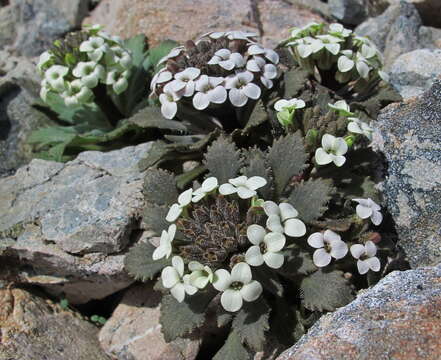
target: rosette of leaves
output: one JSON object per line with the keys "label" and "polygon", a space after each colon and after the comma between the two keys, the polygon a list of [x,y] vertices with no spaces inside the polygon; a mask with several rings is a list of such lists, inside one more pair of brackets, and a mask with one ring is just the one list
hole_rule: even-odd
{"label": "rosette of leaves", "polygon": [[[30,137],[30,143],[35,144],[37,156],[58,161],[67,161],[83,150],[109,150],[151,139],[158,136],[149,129],[157,129],[156,124],[140,124],[137,118],[130,120],[140,110],[151,104],[146,99],[148,86],[160,58],[176,45],[173,41],[166,41],[157,47],[149,49],[145,36],[141,35],[125,40],[106,34],[99,25],[95,25],[76,32],[67,34],[65,38],[55,41],[52,47],[41,55],[37,67],[42,77],[40,95],[42,101],[36,101],[36,106],[42,111],[48,113],[57,125],[38,129]],[[164,124],[160,129],[171,127]]]}
{"label": "rosette of leaves", "polygon": [[288,49],[295,63],[322,84],[337,91],[342,95],[356,93],[365,95],[370,93],[382,79],[387,82],[388,76],[383,70],[383,60],[382,55],[371,40],[365,37],[355,35],[351,30],[345,28],[340,24],[334,23],[330,25],[311,23],[301,28],[293,28],[290,37],[279,45]]}
{"label": "rosette of leaves", "polygon": [[[379,257],[382,262],[382,273],[374,264],[368,274],[369,279],[376,278],[369,274],[383,274],[387,269],[385,258],[392,251],[385,246],[378,249],[378,254],[372,254],[380,237],[379,232],[367,218],[361,220],[351,200],[355,198],[374,198],[376,194],[369,181],[371,154],[361,142],[359,149],[351,148],[345,156],[349,159],[340,169],[332,164],[319,166],[314,159],[317,148],[308,144],[303,129],[288,128],[285,135],[277,137],[269,148],[255,147],[239,150],[232,137],[222,135],[209,146],[203,160],[205,174],[199,174],[200,185],[186,186],[181,194],[177,187],[181,177],[162,169],[152,168],[146,171],[144,189],[146,204],[143,215],[144,226],[154,231],[160,239],[139,243],[130,249],[125,261],[126,270],[138,280],[154,279],[161,273],[156,288],[164,292],[160,320],[165,339],[169,341],[189,335],[215,318],[215,327],[219,328],[219,337],[225,341],[219,345],[214,359],[252,359],[252,354],[267,350],[270,344],[276,352],[291,344],[301,336],[323,312],[334,310],[352,300],[356,289],[366,285],[366,277],[357,273],[358,262],[376,263]],[[325,265],[323,259],[329,255],[329,262]]]}

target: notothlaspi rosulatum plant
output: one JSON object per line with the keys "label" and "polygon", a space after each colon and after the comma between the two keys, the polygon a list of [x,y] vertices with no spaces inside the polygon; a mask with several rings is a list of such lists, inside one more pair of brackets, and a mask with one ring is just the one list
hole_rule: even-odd
{"label": "notothlaspi rosulatum plant", "polygon": [[152,136],[144,130],[153,126],[141,126],[136,118],[132,122],[129,118],[148,105],[147,96],[148,86],[160,58],[176,45],[173,41],[164,42],[156,48],[148,49],[146,39],[142,34],[126,40],[106,34],[99,25],[95,25],[76,32],[67,34],[65,38],[55,41],[52,47],[41,55],[37,67],[42,78],[40,94],[42,101],[39,106],[51,114],[58,125],[36,130],[30,138],[30,142],[37,145],[38,156],[59,161],[69,160],[80,151],[89,149],[100,150],[107,150],[148,140]]}

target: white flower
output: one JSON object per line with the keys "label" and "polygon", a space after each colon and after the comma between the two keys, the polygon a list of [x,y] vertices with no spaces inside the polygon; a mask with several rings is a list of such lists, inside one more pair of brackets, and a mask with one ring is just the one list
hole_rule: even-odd
{"label": "white flower", "polygon": [[86,86],[90,88],[96,87],[99,81],[99,80],[103,79],[105,72],[104,67],[96,62],[91,61],[89,62],[79,62],[73,71],[73,75],[78,78],[80,78],[81,82]]}
{"label": "white flower", "polygon": [[213,32],[207,33],[201,36],[201,38],[208,36],[213,39],[218,39],[223,37],[227,37],[230,40],[247,40],[250,38],[255,37],[258,35],[256,33],[237,31],[228,31],[226,32]]}
{"label": "white flower", "polygon": [[227,97],[227,92],[223,86],[221,86],[224,80],[222,77],[209,77],[206,75],[202,75],[196,82],[195,87],[198,92],[194,95],[193,100],[193,105],[197,110],[202,110],[208,107],[210,103],[220,104],[224,103]]}
{"label": "white flower", "polygon": [[171,81],[170,83],[166,84],[163,89],[163,93],[159,95],[159,100],[161,104],[161,112],[164,117],[168,119],[173,119],[177,112],[177,103],[181,98],[173,89],[173,85]]}
{"label": "white flower", "polygon": [[221,303],[225,310],[232,312],[238,311],[243,306],[243,300],[250,302],[255,301],[262,293],[263,289],[260,283],[252,279],[251,269],[248,264],[242,262],[235,265],[230,273],[224,269],[220,269],[215,272],[215,278],[213,285],[218,291],[222,291],[221,299]]}
{"label": "white flower", "polygon": [[261,226],[254,223],[247,228],[247,236],[249,240],[254,246],[251,246],[247,251],[245,255],[245,259],[248,264],[254,266],[261,266],[264,262],[271,268],[278,269],[283,265],[284,257],[280,250],[285,246],[286,240],[284,234],[273,232],[267,233],[265,229]]}
{"label": "white flower", "polygon": [[117,44],[122,45],[122,41],[121,37],[115,35],[111,35],[104,31],[98,31],[97,35],[111,42],[113,42]]}
{"label": "white flower", "polygon": [[58,65],[53,65],[48,69],[46,70],[45,74],[45,78],[48,84],[55,90],[60,92],[64,90],[66,86],[65,84],[64,77],[68,74],[69,70],[69,68],[64,66]]}
{"label": "white flower", "polygon": [[351,30],[344,28],[344,26],[338,23],[333,23],[329,25],[329,31],[328,31],[330,35],[346,38],[347,37],[352,33],[352,30]]}
{"label": "white flower", "polygon": [[249,178],[245,176],[240,176],[231,180],[230,178],[229,183],[223,184],[219,187],[219,192],[223,195],[228,195],[232,194],[237,193],[240,198],[245,199],[251,198],[257,194],[256,190],[266,185],[267,183],[266,179],[256,176]]}
{"label": "white flower", "polygon": [[347,130],[353,133],[361,134],[366,136],[369,140],[372,140],[372,136],[373,130],[368,124],[362,121],[358,118],[353,117],[349,117],[348,120],[351,120],[350,121],[347,126]]}
{"label": "white flower", "polygon": [[345,163],[346,159],[343,155],[348,151],[348,146],[343,138],[337,138],[329,134],[325,134],[322,138],[322,147],[318,148],[315,153],[315,159],[318,165],[325,165],[334,162],[335,166],[341,167]]}
{"label": "white flower", "polygon": [[256,44],[251,44],[248,49],[248,53],[251,55],[262,55],[274,64],[278,64],[279,60],[279,55],[273,50],[265,48],[260,45]]}
{"label": "white flower", "polygon": [[128,78],[130,74],[130,71],[128,70],[121,72],[120,71],[115,69],[108,72],[106,76],[105,83],[112,86],[113,90],[116,94],[120,94],[126,90],[128,86]]}
{"label": "white flower", "polygon": [[84,41],[81,43],[79,48],[80,52],[86,52],[91,60],[95,62],[97,62],[102,58],[103,54],[107,51],[108,47],[105,41],[102,37],[91,36],[88,40]]}
{"label": "white flower", "polygon": [[242,67],[245,65],[245,61],[242,55],[238,52],[233,53],[228,49],[223,48],[215,52],[215,54],[208,62],[209,65],[218,65],[226,70],[231,70],[235,68]]}
{"label": "white flower", "polygon": [[355,259],[358,259],[357,263],[357,267],[360,274],[366,274],[370,270],[377,272],[380,270],[381,266],[379,259],[375,256],[377,251],[376,245],[371,241],[366,241],[365,245],[357,244],[351,246],[350,251],[352,255]]}
{"label": "white flower", "polygon": [[156,85],[161,83],[166,82],[172,79],[173,78],[173,74],[165,68],[160,69],[157,74],[156,73],[152,79],[152,80],[150,88],[153,91],[155,89]]}
{"label": "white flower", "polygon": [[218,186],[218,180],[214,177],[209,177],[202,183],[201,187],[193,191],[193,195],[192,202],[197,203],[209,193],[216,189]]}
{"label": "white flower", "polygon": [[74,106],[86,103],[92,98],[93,94],[91,90],[87,87],[79,80],[75,80],[70,83],[67,83],[67,87],[65,91],[61,95],[64,101],[67,106]]}
{"label": "white flower", "polygon": [[278,205],[271,201],[265,201],[263,205],[263,209],[268,217],[266,224],[268,229],[274,232],[280,233],[284,233],[289,236],[294,237],[299,237],[303,236],[306,232],[306,226],[301,220],[297,219],[298,213],[296,209],[292,205],[288,203],[281,203]]}
{"label": "white flower", "polygon": [[389,76],[386,72],[379,70],[378,73],[379,77],[385,82],[387,82],[385,83],[389,82]]}
{"label": "white flower", "polygon": [[261,94],[261,90],[259,86],[253,83],[252,82],[254,77],[252,73],[248,71],[244,71],[235,75],[231,75],[226,78],[226,88],[230,89],[229,94],[229,98],[232,104],[237,107],[243,107],[248,101],[248,97],[255,100],[259,98]]}
{"label": "white flower", "polygon": [[182,93],[183,96],[188,97],[193,95],[195,90],[195,86],[196,84],[194,80],[199,77],[200,73],[200,69],[194,67],[190,67],[174,75],[175,80],[171,82],[173,90],[178,93]]}
{"label": "white flower", "polygon": [[45,51],[40,55],[39,60],[37,64],[37,69],[38,69],[41,74],[43,70],[43,67],[47,64],[53,59],[53,55],[47,51]]}
{"label": "white flower", "polygon": [[314,264],[318,267],[323,267],[328,265],[331,261],[332,257],[336,259],[341,259],[346,255],[348,251],[348,247],[346,243],[342,241],[339,235],[330,230],[326,230],[324,233],[316,232],[309,236],[307,241],[310,246],[317,249],[313,255],[313,260]]}
{"label": "white flower", "polygon": [[369,76],[370,68],[365,57],[360,53],[353,54],[352,50],[344,50],[339,58],[337,62],[337,66],[340,72],[344,73],[349,71],[353,69],[355,64],[356,69],[360,76],[366,79]]}
{"label": "white flower", "polygon": [[291,30],[291,37],[295,38],[310,33],[314,33],[321,29],[323,26],[323,24],[321,24],[314,22],[310,22],[301,28],[295,27]]}
{"label": "white flower", "polygon": [[169,222],[174,222],[181,214],[184,208],[191,203],[192,197],[193,189],[190,188],[179,195],[178,199],[178,203],[173,204],[170,208],[168,213],[165,219]]}
{"label": "white flower", "polygon": [[159,60],[158,65],[159,65],[165,62],[169,59],[174,58],[178,56],[185,50],[184,46],[180,46],[173,48],[168,54]]}
{"label": "white flower", "polygon": [[316,41],[317,40],[311,37],[306,37],[295,41],[296,47],[298,53],[301,58],[306,58],[310,56],[313,52],[313,51],[317,46]]}
{"label": "white flower", "polygon": [[47,96],[48,94],[51,90],[50,86],[46,79],[43,79],[41,83],[40,96],[44,101],[47,101]]}
{"label": "white flower", "polygon": [[256,56],[247,62],[246,69],[252,72],[256,72],[261,73],[260,79],[263,85],[269,89],[273,87],[272,79],[277,78],[277,67],[272,64],[267,64],[263,58]]}
{"label": "white flower", "polygon": [[345,116],[352,116],[355,114],[351,112],[350,109],[349,105],[347,104],[345,100],[340,100],[332,104],[328,103],[328,107],[334,110],[340,114],[338,115]]}
{"label": "white flower", "polygon": [[279,112],[285,110],[289,110],[289,111],[297,109],[304,108],[305,106],[305,102],[300,99],[295,98],[288,100],[282,99],[277,101],[274,105],[274,109]]}
{"label": "white flower", "polygon": [[119,67],[123,69],[129,69],[132,65],[132,57],[128,51],[119,46],[112,46],[109,51],[106,52],[106,62],[111,65]]}
{"label": "white flower", "polygon": [[178,302],[182,302],[185,298],[185,294],[192,295],[197,292],[197,288],[191,285],[189,275],[184,275],[184,263],[181,257],[175,255],[172,259],[172,266],[165,267],[162,271],[161,275],[163,286],[170,289],[171,294],[175,297]]}
{"label": "white flower", "polygon": [[323,49],[327,50],[329,52],[334,55],[338,54],[340,50],[340,45],[339,43],[343,41],[343,40],[337,37],[330,35],[316,35],[317,39],[313,40],[311,44],[312,49],[313,53],[316,53]]}
{"label": "white flower", "polygon": [[366,219],[370,217],[373,224],[377,226],[381,224],[383,217],[380,211],[382,208],[371,199],[367,198],[368,199],[351,199],[359,204],[356,207],[356,212],[358,216],[362,219]]}
{"label": "white flower", "polygon": [[199,289],[205,288],[208,283],[212,283],[214,278],[214,274],[209,266],[205,266],[195,261],[191,261],[188,266],[190,271],[192,271],[190,278],[190,284],[194,286]]}
{"label": "white flower", "polygon": [[176,232],[176,226],[175,224],[171,224],[168,229],[168,231],[164,230],[162,232],[159,245],[154,251],[152,255],[153,260],[157,260],[166,257],[164,258],[169,258],[172,252],[172,243],[174,239]]}

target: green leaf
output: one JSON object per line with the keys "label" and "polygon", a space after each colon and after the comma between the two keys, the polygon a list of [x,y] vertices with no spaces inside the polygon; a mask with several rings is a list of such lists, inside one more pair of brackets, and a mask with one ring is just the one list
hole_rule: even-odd
{"label": "green leaf", "polygon": [[337,308],[346,305],[354,299],[354,290],[352,287],[344,277],[342,271],[334,270],[326,272],[322,270],[319,270],[305,277],[302,281],[300,287],[303,292],[304,300],[304,306],[311,311],[333,311]]}
{"label": "green leaf", "polygon": [[261,99],[256,104],[252,112],[248,121],[243,130],[243,134],[247,134],[256,127],[264,123],[268,120],[269,116]]}
{"label": "green leaf", "polygon": [[230,139],[224,136],[222,136],[215,140],[208,149],[205,155],[204,165],[206,166],[212,176],[216,177],[220,184],[225,183],[230,179],[236,177],[241,167],[242,161],[240,154],[235,145]]}
{"label": "green leaf", "polygon": [[312,179],[302,182],[294,187],[288,199],[289,203],[293,205],[299,213],[299,218],[308,223],[319,218],[327,210],[327,206],[326,206],[335,190],[330,179],[323,179],[319,178],[317,179]]}
{"label": "green leaf", "polygon": [[139,111],[127,120],[128,123],[132,123],[142,128],[153,128],[169,130],[180,131],[186,131],[186,127],[182,123],[178,121],[165,119],[162,115],[160,109],[157,107],[151,106],[147,106]]}
{"label": "green leaf", "polygon": [[208,305],[212,298],[212,295],[205,292],[199,292],[194,295],[190,296],[187,295],[184,301],[180,303],[171,295],[164,296],[161,303],[161,312],[159,321],[162,326],[162,330],[166,342],[172,341],[179,337],[190,334],[194,329],[203,325],[205,321],[205,312]]}
{"label": "green leaf", "polygon": [[273,172],[276,194],[281,195],[292,177],[300,174],[306,166],[307,154],[306,154],[302,138],[298,132],[294,134],[289,134],[274,141],[273,145],[270,149],[267,157]]}
{"label": "green leaf", "polygon": [[167,214],[169,210],[169,206],[163,206],[152,203],[147,203],[143,210],[142,219],[146,227],[154,231],[158,236],[163,232],[161,231],[168,229],[170,224],[165,220]]}
{"label": "green leaf", "polygon": [[45,145],[69,142],[74,138],[77,133],[73,127],[67,127],[58,126],[54,127],[46,127],[38,129],[32,132],[27,141],[31,144],[38,144],[41,146],[45,146]]}
{"label": "green leaf", "polygon": [[141,66],[147,54],[146,47],[147,40],[144,34],[139,34],[126,40],[124,40],[123,44],[124,48],[128,49],[131,53],[133,65],[137,67]]}
{"label": "green leaf", "polygon": [[130,248],[130,249],[124,259],[124,266],[126,271],[133,277],[137,280],[144,281],[152,279],[166,266],[170,264],[170,259],[162,259],[154,261],[152,258],[153,251],[156,250],[154,246],[148,242],[141,242]]}
{"label": "green leaf", "polygon": [[152,48],[151,48],[148,53],[148,57],[145,62],[144,65],[146,67],[151,67],[155,69],[156,72],[158,64],[158,63],[164,56],[168,55],[170,51],[174,48],[178,46],[178,43],[172,40],[166,40],[162,42],[157,46]]}
{"label": "green leaf", "polygon": [[225,343],[219,351],[215,355],[212,360],[249,360],[252,358],[250,353],[248,351],[242,344],[239,336],[235,330],[232,330],[229,335]]}
{"label": "green leaf", "polygon": [[258,176],[265,178],[267,180],[267,184],[262,188],[258,189],[258,193],[262,195],[264,199],[268,200],[272,199],[273,191],[273,181],[272,172],[270,167],[267,162],[265,154],[260,150],[255,147],[245,152],[244,157],[249,165],[244,169],[244,173],[247,177]]}
{"label": "green leaf", "polygon": [[176,183],[175,178],[173,174],[167,171],[161,169],[157,169],[153,168],[148,170],[147,171],[144,178],[144,194],[145,198],[148,202],[153,203],[159,205],[171,205],[177,201],[178,193],[176,187]]}
{"label": "green leaf", "polygon": [[265,333],[269,328],[269,318],[270,308],[261,297],[260,299],[251,303],[245,303],[236,315],[231,326],[237,333],[242,341],[246,343],[250,348],[256,352],[263,350],[265,343]]}

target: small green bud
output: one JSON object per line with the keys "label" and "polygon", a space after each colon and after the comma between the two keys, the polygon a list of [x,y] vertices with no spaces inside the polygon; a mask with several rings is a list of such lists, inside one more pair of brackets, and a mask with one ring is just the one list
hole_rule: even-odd
{"label": "small green bud", "polygon": [[258,199],[260,198],[253,197],[251,203],[251,207],[263,207],[264,200],[262,199]]}
{"label": "small green bud", "polygon": [[307,131],[306,136],[306,144],[312,146],[313,146],[317,143],[318,133],[319,135],[318,130],[314,129],[311,129]]}
{"label": "small green bud", "polygon": [[286,127],[292,124],[293,119],[295,111],[295,109],[291,110],[285,109],[277,113],[277,118],[281,125]]}
{"label": "small green bud", "polygon": [[76,60],[75,56],[71,53],[67,53],[65,56],[65,61],[67,65],[71,66],[75,65],[77,61]]}
{"label": "small green bud", "polygon": [[351,135],[349,135],[344,138],[344,139],[347,144],[349,148],[352,147],[355,142],[356,139],[355,136]]}

